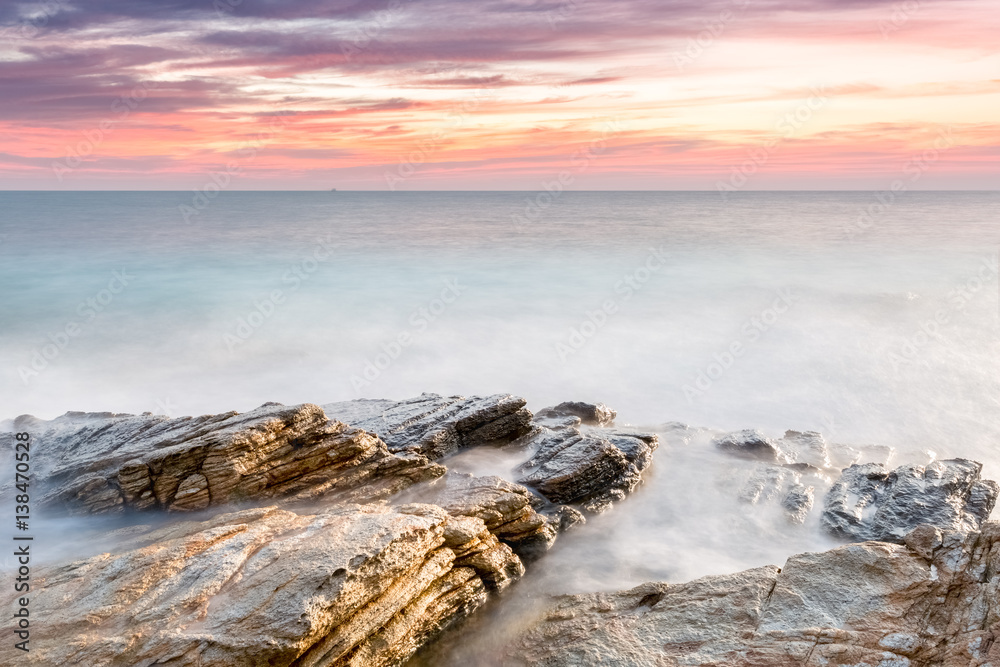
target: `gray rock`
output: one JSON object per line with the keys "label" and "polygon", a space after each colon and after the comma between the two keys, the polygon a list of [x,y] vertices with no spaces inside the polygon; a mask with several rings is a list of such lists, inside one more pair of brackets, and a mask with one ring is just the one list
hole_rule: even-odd
{"label": "gray rock", "polygon": [[613,502],[622,500],[641,484],[641,475],[651,462],[651,455],[658,445],[657,435],[600,428],[564,428],[544,429],[528,443],[537,448],[531,458],[518,468],[524,474],[517,481],[534,489],[551,502],[559,504],[580,504],[588,511],[597,513],[607,510]]}
{"label": "gray rock", "polygon": [[713,576],[682,584],[649,583],[625,592],[563,596],[551,599],[529,618],[518,618],[508,634],[492,631],[503,639],[484,647],[473,659],[484,667],[579,667],[596,665],[621,667],[712,666],[739,667],[860,667],[864,665],[883,667],[989,667],[1000,664],[1000,523],[987,522],[978,533],[940,532],[925,528],[912,540],[920,545],[920,552],[899,545],[876,542],[848,545],[826,552],[792,556],[781,570],[771,565],[731,575]]}
{"label": "gray rock", "polygon": [[722,451],[735,457],[772,463],[786,463],[787,459],[776,443],[766,437],[760,431],[753,429],[746,429],[719,437],[713,440],[713,444]]}
{"label": "gray rock", "polygon": [[993,510],[1000,488],[996,482],[981,479],[982,464],[964,459],[934,462],[926,466],[908,465],[891,471],[881,464],[854,465],[846,469],[826,495],[823,525],[833,535],[856,541],[877,540],[900,543],[908,533],[921,524],[928,524],[942,530],[976,531]]}
{"label": "gray rock", "polygon": [[576,417],[584,424],[599,426],[611,426],[617,416],[617,412],[602,403],[594,404],[579,402],[564,402],[556,406],[544,409],[537,414],[535,418],[551,419],[555,418]]}
{"label": "gray rock", "polygon": [[791,462],[805,464],[817,469],[830,468],[831,462],[829,450],[824,438],[820,433],[811,431],[801,432],[788,430],[776,446],[786,455]]}
{"label": "gray rock", "polygon": [[481,397],[445,397],[435,394],[424,393],[418,397],[400,401],[377,399],[364,399],[324,405],[324,409],[334,418],[374,434],[382,439],[393,453],[406,452],[417,453],[434,460],[466,448],[508,442],[529,432],[533,413],[526,409],[524,399],[503,394]]}
{"label": "gray rock", "polygon": [[814,495],[815,491],[814,487],[807,487],[801,484],[795,484],[787,493],[782,501],[782,506],[790,522],[797,524],[803,524],[814,506]]}

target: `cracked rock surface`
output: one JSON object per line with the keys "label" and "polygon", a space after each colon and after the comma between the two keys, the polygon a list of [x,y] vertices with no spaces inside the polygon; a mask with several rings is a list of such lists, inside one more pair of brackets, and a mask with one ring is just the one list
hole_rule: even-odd
{"label": "cracked rock surface", "polygon": [[54,511],[94,513],[158,509],[190,511],[237,502],[322,495],[363,502],[387,497],[414,483],[439,477],[445,469],[418,454],[393,455],[382,441],[364,430],[330,419],[317,405],[286,406],[272,403],[245,413],[232,412],[199,417],[170,418],[150,415],[118,415],[107,413],[69,413],[50,422],[22,416],[15,421],[16,430],[30,430],[37,446],[47,451],[33,469],[45,506]]}
{"label": "cracked rock surface", "polygon": [[830,551],[792,556],[782,569],[771,566],[679,584],[649,583],[624,592],[565,596],[552,599],[503,650],[501,655],[482,664],[505,665],[660,667],[668,665],[707,665],[733,667],[996,667],[1000,659],[1000,523],[988,521],[980,532],[943,531],[924,525],[907,535],[906,545],[872,542],[847,545]]}

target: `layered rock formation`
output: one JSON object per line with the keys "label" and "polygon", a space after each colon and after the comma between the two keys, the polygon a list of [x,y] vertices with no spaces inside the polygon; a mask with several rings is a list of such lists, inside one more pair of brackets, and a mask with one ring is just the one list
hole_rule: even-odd
{"label": "layered rock formation", "polygon": [[270,403],[243,414],[233,412],[195,418],[177,418],[89,413],[69,413],[48,423],[25,416],[15,421],[15,429],[32,431],[35,442],[46,451],[33,469],[44,496],[41,502],[50,509],[86,513],[157,509],[180,511],[195,510],[242,501],[289,497],[323,496],[361,502],[385,498],[414,483],[441,476],[445,469],[417,453],[391,454],[384,443],[365,431],[328,418],[316,405],[287,406]]}
{"label": "layered rock formation", "polygon": [[[31,664],[323,667],[399,665],[422,646],[519,580],[566,529],[585,521],[583,512],[602,513],[637,488],[659,442],[656,435],[613,427],[615,412],[603,404],[563,403],[532,416],[522,399],[508,395],[464,398],[427,394],[404,401],[358,401],[320,406],[266,404],[253,411],[189,418],[73,412],[49,422],[21,416],[14,428],[31,431],[38,450],[33,481],[47,511],[122,514],[129,522],[163,509],[160,529],[138,526],[106,536],[107,554],[33,571],[32,618],[43,618],[32,631]],[[984,667],[995,659],[998,525],[984,523],[996,500],[998,486],[980,479],[978,463],[951,461],[924,467],[853,466],[827,494],[827,527],[848,539],[889,538],[905,545],[870,543],[791,558],[783,570],[771,567],[674,586],[652,583],[629,592],[560,598],[537,625],[519,637],[499,664],[772,665],[799,664],[972,665]],[[748,503],[775,501],[795,524],[810,518],[817,489],[869,452],[828,444],[816,433],[790,431],[776,441],[751,430],[717,438],[715,448],[740,461],[738,493]],[[492,455],[521,461],[516,483],[494,475],[475,476],[446,471],[447,457],[475,447],[490,447]],[[0,646],[0,664],[15,664],[24,656]],[[10,593],[3,592],[0,604],[14,605]]]}
{"label": "layered rock formation", "polygon": [[[459,621],[525,574],[525,566],[551,547],[558,533],[584,520],[580,512],[498,477],[459,475],[432,461],[471,447],[508,445],[546,453],[552,428],[534,422],[522,399],[506,395],[467,398],[426,395],[406,401],[360,401],[327,406],[334,420],[319,406],[267,404],[250,412],[177,419],[104,413],[70,413],[51,421],[19,417],[14,429],[29,431],[46,456],[37,459],[34,481],[47,511],[93,514],[133,511],[201,511],[202,517],[229,507],[279,501],[286,509],[320,500],[321,513],[259,506],[196,522],[179,519],[159,530],[138,528],[140,535],[121,542],[121,534],[108,534],[109,553],[36,573],[32,612],[47,621],[32,637],[32,665],[286,665],[298,667],[397,665],[444,628]],[[599,429],[607,439],[580,434],[580,416],[571,416],[557,437],[571,451],[583,438],[607,448],[618,467],[592,479],[594,461],[580,459],[560,471],[564,487],[586,485],[587,492],[571,494],[571,503],[613,493],[616,500],[637,485],[656,438]],[[405,488],[434,480],[441,482],[418,494],[433,502],[388,506]],[[615,414],[604,406],[566,404],[599,423]]]}
{"label": "layered rock formation", "polygon": [[907,537],[907,546],[875,542],[848,545],[828,552],[792,556],[781,570],[772,566],[676,585],[653,583],[620,593],[567,596],[552,600],[535,623],[508,644],[502,655],[494,659],[485,656],[482,664],[508,665],[654,667],[673,665],[714,665],[730,667],[919,667],[986,667],[1000,664],[1000,523],[985,523],[982,532],[944,532],[922,525]]}
{"label": "layered rock formation", "polygon": [[[114,551],[68,565],[36,571],[31,599],[32,626],[30,664],[129,667],[140,665],[212,666],[294,665],[298,667],[354,666],[369,667],[398,664],[428,639],[484,604],[487,586],[497,586],[510,572],[512,560],[488,535],[462,523],[453,523],[442,509],[429,505],[411,505],[392,509],[375,505],[347,506],[309,517],[270,507],[225,514],[203,522],[184,522],[142,535]],[[0,649],[0,664],[22,664],[25,655],[5,641]],[[2,605],[12,609],[13,599],[5,590]]]}
{"label": "layered rock formation", "polygon": [[532,413],[525,408],[526,400],[509,395],[498,395],[468,398],[459,396],[447,397],[426,393],[416,398],[400,401],[364,399],[324,405],[324,409],[332,417],[375,434],[387,443],[390,451],[419,453],[433,460],[466,448],[504,443],[531,432]]}
{"label": "layered rock formation", "polygon": [[[616,416],[615,412],[603,404],[577,403],[562,404],[539,411],[538,430],[530,437],[529,445],[535,449],[532,457],[518,468],[524,474],[516,481],[535,490],[549,501],[559,504],[578,504],[588,511],[596,513],[603,512],[635,490],[641,482],[641,474],[650,464],[659,440],[655,434],[619,430],[608,427]],[[587,422],[601,427],[584,426]]]}
{"label": "layered rock formation", "polygon": [[535,511],[533,505],[536,501],[528,489],[495,476],[483,477],[452,475],[446,481],[446,485],[434,499],[435,503],[446,509],[452,516],[473,518],[483,522],[487,529],[504,543],[510,546],[522,560],[529,562],[539,557],[553,545],[559,532],[568,527]]}

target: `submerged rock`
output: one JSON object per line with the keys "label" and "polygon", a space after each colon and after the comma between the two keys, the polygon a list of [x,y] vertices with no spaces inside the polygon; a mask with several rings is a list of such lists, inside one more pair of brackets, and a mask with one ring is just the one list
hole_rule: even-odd
{"label": "submerged rock", "polygon": [[541,410],[536,414],[536,418],[543,419],[556,419],[568,417],[577,417],[583,424],[599,426],[608,426],[612,425],[618,413],[603,403],[593,404],[581,402],[565,402],[552,407]]}
{"label": "submerged rock", "polygon": [[[86,665],[116,667],[171,664],[178,667],[329,666],[381,667],[400,664],[427,640],[480,607],[487,599],[486,586],[474,567],[460,564],[476,561],[467,548],[460,557],[449,546],[489,539],[471,527],[467,539],[459,538],[444,510],[427,504],[393,508],[353,505],[309,517],[271,507],[224,514],[205,522],[185,522],[145,534],[114,551],[63,566],[41,568],[33,572],[32,617],[45,620],[31,626],[30,664],[44,666]],[[0,646],[0,664],[18,664],[27,656],[7,642]],[[1,600],[7,609],[15,603],[6,591]],[[493,559],[488,548],[478,552],[481,561]]]}
{"label": "submerged rock", "polygon": [[525,408],[526,403],[523,398],[503,394],[481,397],[442,396],[426,393],[418,397],[401,401],[365,399],[329,404],[322,407],[334,418],[375,434],[385,441],[392,452],[408,452],[420,454],[434,460],[469,447],[508,442],[529,432],[531,428],[532,413]]}
{"label": "submerged rock", "polygon": [[483,655],[481,665],[568,667],[609,664],[618,667],[659,667],[667,665],[724,665],[728,667],[855,666],[905,667],[940,666],[987,667],[1000,662],[1000,523],[985,523],[982,532],[937,531],[926,526],[911,537],[919,549],[879,542],[848,545],[828,552],[792,556],[782,569],[770,566],[730,575],[708,577],[684,584],[650,583],[625,592],[567,596],[552,599],[533,623],[524,618],[515,637],[507,639],[496,655]]}
{"label": "submerged rock", "polygon": [[826,496],[823,523],[827,530],[837,536],[853,540],[880,540],[900,543],[908,533],[921,524],[928,524],[942,530],[976,531],[988,519],[995,505],[1000,488],[996,482],[981,479],[982,464],[964,458],[932,463],[926,466],[908,465],[891,470],[880,464],[855,465],[843,471],[841,478],[832,486]]}
{"label": "submerged rock", "polygon": [[761,432],[754,429],[748,429],[742,431],[731,433],[715,439],[713,443],[717,448],[726,453],[741,458],[762,461],[772,463],[781,463],[786,462],[786,458],[776,444]]}
{"label": "submerged rock", "polygon": [[387,497],[412,484],[441,476],[446,469],[417,454],[393,455],[378,438],[362,430],[328,418],[316,405],[283,406],[272,402],[249,412],[178,418],[90,413],[70,413],[51,421],[19,417],[17,429],[31,428],[36,444],[46,452],[33,469],[37,486],[43,493],[42,504],[54,511],[89,513],[158,509],[188,511],[240,501],[323,496],[353,501],[368,501]]}

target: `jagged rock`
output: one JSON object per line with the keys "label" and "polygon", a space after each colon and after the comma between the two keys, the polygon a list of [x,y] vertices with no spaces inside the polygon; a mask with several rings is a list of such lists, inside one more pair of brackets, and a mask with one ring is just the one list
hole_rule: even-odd
{"label": "jagged rock", "polygon": [[756,464],[749,468],[740,471],[743,475],[747,475],[746,480],[738,490],[738,498],[743,502],[755,505],[768,501],[783,498],[801,479],[801,475],[792,469],[780,466],[765,464]]}
{"label": "jagged rock", "polygon": [[814,500],[815,488],[811,486],[807,487],[801,484],[795,484],[787,493],[782,501],[782,506],[790,522],[797,524],[803,524],[814,506]]}
{"label": "jagged rock", "polygon": [[522,562],[507,544],[500,543],[496,537],[491,533],[481,518],[461,516],[449,518],[444,531],[445,544],[456,553],[456,566],[472,567],[491,590],[502,590],[523,576],[525,570]]}
{"label": "jagged rock", "polygon": [[564,505],[556,506],[549,510],[543,510],[543,512],[557,527],[559,533],[562,533],[578,525],[582,525],[586,524],[586,519],[583,513],[569,506]]}
{"label": "jagged rock", "polygon": [[[173,510],[195,510],[237,501],[325,496],[362,502],[386,497],[414,483],[441,476],[445,470],[419,454],[393,455],[377,437],[326,417],[322,409],[312,404],[288,407],[272,403],[243,414],[233,412],[195,418],[174,418],[96,413],[70,413],[49,422],[25,416],[15,421],[17,430],[30,429],[38,446],[47,452],[32,469],[45,507],[86,513],[163,508]],[[10,439],[11,434],[1,434],[0,439]]]}
{"label": "jagged rock", "polygon": [[510,441],[529,432],[532,413],[526,409],[524,399],[509,395],[498,395],[465,398],[460,396],[445,397],[435,394],[425,393],[415,398],[399,401],[376,399],[365,399],[329,404],[323,406],[332,417],[377,435],[386,442],[391,452],[412,452],[421,454],[433,460],[456,452],[465,448]]}
{"label": "jagged rock", "polygon": [[922,551],[894,544],[871,542],[844,546],[831,551],[793,556],[781,570],[772,565],[732,575],[714,576],[679,585],[651,583],[623,592],[558,597],[543,608],[534,624],[522,618],[515,638],[507,637],[492,655],[484,653],[481,665],[569,667],[610,664],[619,667],[658,667],[672,665],[716,665],[730,667],[863,667],[989,667],[1000,663],[1000,523],[985,523],[981,533],[943,532],[924,526],[913,538]]}
{"label": "jagged rock", "polygon": [[[31,617],[45,620],[31,625],[30,655],[14,649],[12,640],[0,645],[0,664],[51,666],[80,665],[110,667],[171,664],[180,667],[284,667],[384,667],[400,664],[425,642],[485,603],[486,588],[474,569],[457,565],[455,553],[445,545],[450,518],[440,507],[416,505],[397,508],[371,505],[345,507],[309,517],[271,507],[220,515],[206,522],[184,522],[133,538],[117,550],[63,566],[42,567],[32,572]],[[5,590],[0,598],[5,609],[13,609],[13,594]]]}
{"label": "jagged rock", "polygon": [[801,432],[788,430],[776,446],[784,453],[792,463],[804,464],[819,469],[831,467],[831,462],[829,450],[824,438],[820,433],[811,431]]}
{"label": "jagged rock", "polygon": [[617,416],[617,412],[602,403],[594,404],[579,402],[564,402],[556,406],[544,409],[536,414],[536,418],[551,419],[570,417],[577,417],[583,424],[599,426],[610,426]]}
{"label": "jagged rock", "polygon": [[866,445],[858,448],[838,443],[828,443],[821,433],[813,431],[802,432],[789,430],[779,440],[771,440],[757,429],[746,429],[715,438],[713,442],[719,449],[735,457],[782,465],[804,472],[835,469],[840,470],[862,461],[888,464],[896,450],[887,446]]}
{"label": "jagged rock", "polygon": [[613,502],[622,500],[640,484],[642,471],[650,465],[652,452],[659,446],[656,434],[638,433],[600,428],[561,427],[552,429],[545,428],[531,440],[530,445],[537,447],[532,457],[518,468],[524,474],[516,481],[534,489],[551,502],[561,504],[581,504],[586,510],[597,513],[607,510]]}
{"label": "jagged rock", "polygon": [[1000,488],[996,482],[981,479],[982,464],[964,459],[934,462],[926,466],[906,465],[891,471],[881,464],[854,465],[844,471],[841,477],[830,489],[826,496],[823,523],[827,530],[837,536],[857,541],[880,540],[899,543],[912,530],[921,524],[929,524],[943,530],[977,530],[993,510]]}
{"label": "jagged rock", "polygon": [[758,430],[748,429],[718,437],[712,442],[716,447],[726,453],[740,458],[763,461],[770,463],[783,463],[787,460],[777,445]]}
{"label": "jagged rock", "polygon": [[444,508],[452,515],[470,517],[481,520],[490,532],[507,545],[526,563],[536,559],[549,549],[555,541],[560,523],[550,521],[533,507],[533,496],[528,489],[495,476],[477,477],[471,475],[451,474],[445,480],[446,484],[433,499],[434,503]]}

